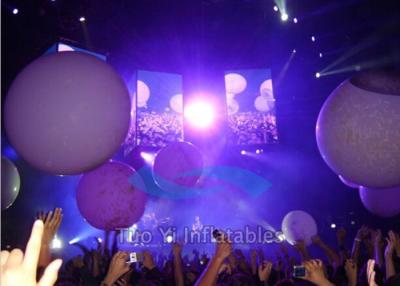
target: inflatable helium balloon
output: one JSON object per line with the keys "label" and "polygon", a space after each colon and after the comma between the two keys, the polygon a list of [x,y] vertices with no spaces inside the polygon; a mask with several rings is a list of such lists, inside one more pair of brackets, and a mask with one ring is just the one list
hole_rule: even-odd
{"label": "inflatable helium balloon", "polygon": [[363,204],[368,211],[378,216],[383,217],[392,217],[400,214],[400,186],[398,187],[382,189],[373,189],[362,187],[360,187],[359,192],[360,197]]}
{"label": "inflatable helium balloon", "polygon": [[175,191],[174,186],[177,185],[181,187],[194,187],[201,176],[204,165],[203,157],[200,151],[193,145],[187,142],[174,142],[161,149],[155,156],[153,167],[153,177],[158,186],[165,191]]}
{"label": "inflatable helium balloon", "polygon": [[3,156],[1,159],[1,209],[4,210],[10,207],[14,202],[19,193],[20,185],[20,178],[19,173],[16,167],[10,160]]}
{"label": "inflatable helium balloon", "polygon": [[[88,223],[96,228],[104,230],[113,230],[117,228],[126,228],[131,226],[140,219],[144,212],[147,199],[147,196],[145,192],[132,186],[128,180],[133,176],[137,179],[138,177],[134,169],[127,165],[116,161],[111,161],[98,168],[83,175],[79,182],[76,194],[78,208],[82,216],[86,219]],[[145,184],[136,184],[136,186],[141,185]]]}
{"label": "inflatable helium balloon", "polygon": [[72,175],[81,173],[92,169],[100,165],[110,158],[118,149],[125,138],[129,127],[130,119],[130,100],[127,88],[122,80],[110,65],[95,57],[84,53],[76,52],[62,52],[41,57],[30,64],[17,76],[11,86],[5,101],[4,120],[8,138],[20,156],[34,167],[52,174]]}
{"label": "inflatable helium balloon", "polygon": [[236,73],[230,73],[225,75],[225,84],[226,92],[229,93],[238,94],[242,92],[246,89],[247,83],[246,79],[241,75]]}
{"label": "inflatable helium balloon", "polygon": [[319,114],[316,129],[316,137],[320,153],[327,164],[335,173],[342,176],[356,185],[372,188],[385,188],[400,186],[400,74],[396,73],[376,72],[366,72],[358,75],[342,83],[339,87],[335,89],[325,102]]}
{"label": "inflatable helium balloon", "polygon": [[282,231],[286,239],[292,246],[297,242],[295,241],[304,240],[307,246],[311,244],[311,237],[317,234],[317,226],[315,221],[312,216],[305,212],[300,210],[296,210],[288,213],[284,218],[282,222]]}
{"label": "inflatable helium balloon", "polygon": [[338,175],[339,178],[343,184],[351,188],[353,188],[358,189],[359,187],[359,186],[349,181],[342,176],[340,175]]}

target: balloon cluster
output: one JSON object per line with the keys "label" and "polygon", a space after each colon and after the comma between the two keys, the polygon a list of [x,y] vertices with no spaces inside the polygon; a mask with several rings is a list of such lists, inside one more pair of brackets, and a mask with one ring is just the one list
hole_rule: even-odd
{"label": "balloon cluster", "polygon": [[[31,165],[50,174],[61,175],[76,175],[85,173],[80,181],[77,192],[77,201],[81,213],[91,225],[106,230],[130,226],[138,220],[143,213],[146,201],[146,193],[132,187],[127,179],[136,171],[121,163],[108,161],[120,147],[125,138],[129,128],[131,107],[129,94],[125,84],[116,71],[105,62],[89,54],[69,51],[49,55],[38,58],[20,72],[10,87],[5,101],[4,120],[5,127],[9,140],[20,156]],[[19,177],[18,172],[11,162],[2,157],[2,210],[11,205],[19,192]],[[138,82],[139,103],[147,102],[150,92],[147,86]]]}
{"label": "balloon cluster", "polygon": [[319,114],[316,129],[316,137],[319,150],[326,163],[339,177],[342,182],[351,188],[358,188],[361,200],[365,207],[372,213],[382,217],[390,217],[400,214],[400,76],[399,72],[374,71],[367,71],[359,74],[344,82],[334,90],[325,102]]}

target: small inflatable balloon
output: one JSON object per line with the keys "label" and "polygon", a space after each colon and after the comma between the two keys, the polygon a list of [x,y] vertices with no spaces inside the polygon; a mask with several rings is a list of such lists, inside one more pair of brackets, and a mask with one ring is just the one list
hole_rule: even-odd
{"label": "small inflatable balloon", "polygon": [[288,213],[284,218],[282,222],[282,231],[284,234],[287,241],[292,245],[293,245],[297,242],[295,241],[304,240],[307,246],[311,244],[311,237],[317,234],[317,226],[315,221],[313,217],[309,214],[303,211],[299,210],[295,210]]}
{"label": "small inflatable balloon", "polygon": [[241,75],[236,73],[230,73],[225,75],[225,84],[226,92],[229,93],[238,94],[242,92],[246,89],[247,83],[246,79]]}
{"label": "small inflatable balloon", "polygon": [[342,183],[351,188],[353,188],[358,189],[359,187],[358,185],[351,182],[343,177],[344,176],[339,175],[338,176]]}
{"label": "small inflatable balloon", "polygon": [[147,102],[150,97],[150,90],[146,83],[140,80],[138,80],[137,83],[137,105],[138,107],[142,107],[146,106]]}
{"label": "small inflatable balloon", "polygon": [[135,170],[129,166],[119,162],[111,161],[98,168],[83,175],[79,182],[76,194],[78,208],[81,214],[87,221],[91,225],[96,228],[104,230],[114,230],[118,228],[126,228],[131,226],[140,219],[144,212],[147,200],[147,196],[144,190],[140,190],[137,186],[144,186],[144,184],[135,184],[135,188],[128,180],[135,175],[136,181],[138,176]]}
{"label": "small inflatable balloon", "polygon": [[16,167],[10,160],[3,156],[1,159],[1,209],[4,210],[10,207],[14,202],[19,193],[20,185],[20,178],[19,173]]}
{"label": "small inflatable balloon", "polygon": [[316,129],[316,137],[320,153],[327,164],[335,173],[342,176],[356,185],[372,188],[388,188],[400,185],[400,77],[400,73],[368,72],[357,75],[351,79],[344,82],[334,90],[325,102],[319,114]]}
{"label": "small inflatable balloon", "polygon": [[204,165],[203,157],[200,151],[193,145],[187,142],[174,142],[161,149],[155,156],[153,167],[153,177],[158,186],[165,191],[174,191],[174,186],[177,185],[190,188],[195,186],[201,176]]}
{"label": "small inflatable balloon", "polygon": [[70,175],[79,174],[97,167],[107,160],[118,150],[126,135],[130,124],[130,100],[128,91],[123,81],[110,65],[94,56],[83,53],[67,51],[43,56],[32,62],[19,74],[10,87],[5,101],[4,122],[8,137],[11,143],[21,157],[33,166],[48,173],[59,175]]}
{"label": "small inflatable balloon", "polygon": [[388,217],[392,217],[400,214],[400,186],[398,187],[382,189],[373,189],[362,187],[360,187],[359,192],[360,197],[363,204],[368,211],[378,216],[387,218]]}
{"label": "small inflatable balloon", "polygon": [[177,94],[173,96],[172,96],[170,100],[169,104],[172,110],[173,110],[178,113],[183,113],[183,95],[181,94]]}

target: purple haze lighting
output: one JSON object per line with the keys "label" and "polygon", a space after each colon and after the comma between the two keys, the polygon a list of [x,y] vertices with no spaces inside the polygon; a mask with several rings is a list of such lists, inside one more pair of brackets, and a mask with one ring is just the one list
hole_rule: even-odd
{"label": "purple haze lighting", "polygon": [[209,127],[213,124],[215,117],[215,110],[212,104],[203,98],[199,98],[192,101],[192,102],[185,106],[184,115],[185,117],[191,125],[200,129],[204,129]]}

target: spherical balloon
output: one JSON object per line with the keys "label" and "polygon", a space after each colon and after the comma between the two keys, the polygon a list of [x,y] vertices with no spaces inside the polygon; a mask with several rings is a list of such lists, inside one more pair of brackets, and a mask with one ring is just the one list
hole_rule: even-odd
{"label": "spherical balloon", "polygon": [[373,189],[362,187],[360,187],[359,192],[360,197],[363,204],[368,211],[378,216],[383,217],[392,217],[400,214],[400,186],[398,187],[389,188],[383,189]]}
{"label": "spherical balloon", "polygon": [[289,243],[293,245],[300,240],[304,240],[307,245],[311,244],[311,237],[317,234],[317,226],[315,221],[313,217],[307,213],[303,211],[299,210],[295,210],[288,213],[284,218],[282,222],[282,231],[284,234],[286,239]]}
{"label": "spherical balloon", "polygon": [[[330,168],[337,174],[341,175],[348,180],[357,185],[367,186],[373,188],[386,188],[400,185],[400,89],[399,84],[400,76],[387,77],[385,82],[382,78],[382,74],[366,73],[355,77],[342,83],[329,97],[325,102],[319,114],[316,129],[316,138],[321,155]],[[380,92],[376,92],[381,82]],[[374,82],[375,77],[379,80]],[[366,86],[365,82],[371,84]]]}
{"label": "spherical balloon", "polygon": [[137,106],[140,107],[144,107],[147,103],[148,100],[150,96],[150,90],[146,83],[140,80],[138,80],[137,83]]}
{"label": "spherical balloon", "polygon": [[181,94],[177,94],[172,97],[171,98],[169,103],[172,110],[173,110],[178,113],[183,113],[183,95]]}
{"label": "spherical balloon", "polygon": [[117,228],[126,228],[131,226],[140,219],[144,212],[147,199],[146,193],[138,188],[136,183],[134,187],[128,180],[135,175],[137,180],[137,174],[134,169],[127,165],[116,161],[111,161],[83,175],[79,182],[76,194],[77,202],[80,213],[87,220],[89,224],[99,229],[106,230],[114,230]]}
{"label": "spherical balloon", "polygon": [[174,191],[174,186],[178,185],[181,187],[194,187],[201,176],[204,165],[203,157],[200,151],[193,145],[187,142],[175,142],[169,144],[158,152],[155,157],[153,167],[153,177],[158,186],[165,191]]}
{"label": "spherical balloon", "polygon": [[130,100],[128,91],[123,81],[111,66],[95,57],[90,55],[78,52],[62,52],[41,57],[30,64],[17,76],[10,89],[5,101],[5,110],[4,114],[6,131],[9,139],[19,155],[34,167],[53,174],[74,175],[90,170],[102,164],[116,152],[125,138],[130,124]]}
{"label": "spherical balloon", "polygon": [[236,73],[230,73],[225,75],[225,82],[226,92],[229,93],[238,94],[242,92],[246,89],[247,83],[246,79],[241,75]]}
{"label": "spherical balloon", "polygon": [[19,173],[16,167],[10,160],[3,156],[1,159],[1,209],[4,210],[10,207],[14,202],[19,193],[20,185],[20,178]]}
{"label": "spherical balloon", "polygon": [[273,109],[274,104],[275,102],[269,98],[265,96],[257,96],[255,100],[254,101],[254,105],[257,110],[263,112],[267,112]]}
{"label": "spherical balloon", "polygon": [[359,187],[359,185],[353,183],[343,177],[344,176],[339,175],[338,176],[342,183],[351,188],[353,188],[358,189]]}

